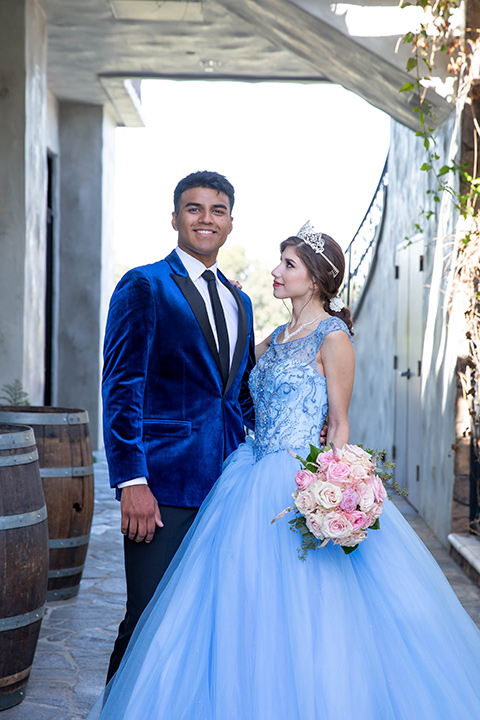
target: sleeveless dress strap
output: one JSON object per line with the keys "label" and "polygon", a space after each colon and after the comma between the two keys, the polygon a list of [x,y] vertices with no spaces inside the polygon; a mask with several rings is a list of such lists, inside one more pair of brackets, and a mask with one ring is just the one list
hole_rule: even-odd
{"label": "sleeveless dress strap", "polygon": [[334,331],[338,331],[339,330],[344,332],[348,335],[353,345],[353,339],[345,322],[339,318],[333,316],[320,322],[315,331],[316,345],[316,351],[317,353],[327,335]]}

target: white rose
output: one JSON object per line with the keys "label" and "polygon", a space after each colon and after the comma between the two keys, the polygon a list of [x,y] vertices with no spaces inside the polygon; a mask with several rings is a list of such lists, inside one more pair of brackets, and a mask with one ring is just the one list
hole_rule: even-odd
{"label": "white rose", "polygon": [[342,492],[341,488],[328,482],[318,482],[313,485],[312,491],[314,498],[318,505],[319,505],[326,509],[330,509],[336,507],[340,504],[342,497]]}
{"label": "white rose", "polygon": [[305,515],[314,511],[316,506],[316,501],[312,493],[311,488],[302,491],[296,490],[293,494],[295,507],[299,510],[301,514]]}

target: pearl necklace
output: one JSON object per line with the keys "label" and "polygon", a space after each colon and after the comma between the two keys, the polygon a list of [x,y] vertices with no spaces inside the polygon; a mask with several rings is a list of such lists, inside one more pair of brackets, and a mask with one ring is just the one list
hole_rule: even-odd
{"label": "pearl necklace", "polygon": [[284,342],[286,342],[291,338],[292,338],[299,333],[306,327],[310,325],[320,318],[323,313],[323,312],[316,317],[312,320],[301,325],[293,332],[289,333],[288,329],[288,325],[285,327],[284,332]]}

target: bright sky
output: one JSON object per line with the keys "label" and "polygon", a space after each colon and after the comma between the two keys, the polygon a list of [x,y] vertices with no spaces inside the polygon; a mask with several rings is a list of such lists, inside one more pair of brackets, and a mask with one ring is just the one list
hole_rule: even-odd
{"label": "bright sky", "polygon": [[389,146],[390,122],[388,116],[339,86],[320,84],[163,81],[142,82],[142,97],[146,128],[117,129],[115,234],[116,258],[119,263],[131,267],[161,259],[176,245],[176,234],[170,226],[174,187],[182,177],[196,170],[215,170],[225,175],[235,187],[234,229],[227,243],[244,245],[248,256],[260,259],[269,269],[277,263],[280,242],[297,231],[309,219],[317,229],[330,234],[345,248],[353,237],[369,205],[381,174]]}

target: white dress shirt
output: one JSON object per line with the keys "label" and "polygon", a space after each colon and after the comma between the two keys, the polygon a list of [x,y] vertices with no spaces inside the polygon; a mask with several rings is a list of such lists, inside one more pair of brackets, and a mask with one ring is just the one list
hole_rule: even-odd
{"label": "white dress shirt", "polygon": [[[207,268],[203,263],[177,246],[175,250],[186,269],[190,278],[200,293],[205,303],[208,316],[218,350],[218,340],[212,305],[208,289],[208,282],[202,277],[202,273],[207,269],[211,270],[215,274],[217,287],[220,299],[224,312],[229,340],[230,360],[231,365],[238,336],[238,307],[235,299],[231,291],[219,280],[217,271],[218,267],[216,262],[211,267]],[[131,485],[147,484],[147,479],[144,477],[140,477],[117,484],[120,489]]]}
{"label": "white dress shirt", "polygon": [[238,335],[238,307],[235,299],[231,291],[219,280],[217,272],[218,266],[216,261],[212,266],[208,268],[201,262],[177,246],[176,251],[187,271],[191,279],[202,296],[206,306],[208,316],[218,350],[218,340],[212,305],[208,289],[208,282],[202,277],[202,273],[207,269],[211,270],[216,277],[216,282],[217,288],[224,312],[229,340],[230,358],[230,365],[231,365]]}

